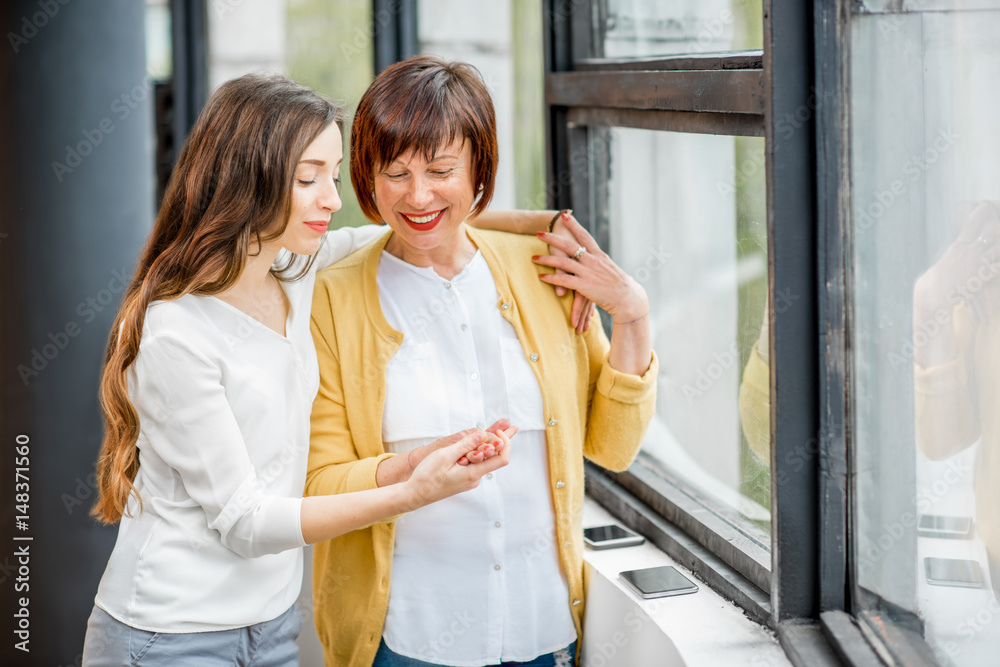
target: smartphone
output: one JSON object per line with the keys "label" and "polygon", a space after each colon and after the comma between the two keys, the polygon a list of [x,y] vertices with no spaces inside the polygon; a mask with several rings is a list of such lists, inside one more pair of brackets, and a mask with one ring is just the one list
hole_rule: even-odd
{"label": "smartphone", "polygon": [[924,558],[927,583],[935,585],[975,588],[982,588],[986,585],[980,564],[976,561],[964,559],[951,559],[931,557]]}
{"label": "smartphone", "polygon": [[647,599],[695,593],[699,590],[697,585],[692,582],[679,572],[672,566],[661,566],[621,572],[619,576],[627,586],[643,599]]}
{"label": "smartphone", "polygon": [[586,545],[593,549],[599,550],[639,545],[644,543],[645,539],[629,530],[617,525],[612,524],[584,529],[584,541]]}
{"label": "smartphone", "polygon": [[973,532],[973,522],[971,517],[964,517],[924,514],[919,517],[917,528],[918,535],[924,537],[954,539],[971,539]]}

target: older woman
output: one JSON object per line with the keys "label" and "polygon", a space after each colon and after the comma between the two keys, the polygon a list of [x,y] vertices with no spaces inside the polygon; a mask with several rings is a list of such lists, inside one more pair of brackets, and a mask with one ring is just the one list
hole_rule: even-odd
{"label": "older woman", "polygon": [[[328,494],[375,488],[407,479],[415,449],[445,434],[505,418],[520,428],[507,469],[490,475],[471,493],[317,545],[315,560],[316,623],[329,665],[420,665],[571,664],[581,629],[583,607],[582,546],[583,456],[617,471],[630,465],[654,409],[656,364],[649,344],[648,301],[642,288],[613,263],[573,219],[563,218],[580,244],[542,233],[542,240],[468,228],[465,219],[483,210],[492,197],[497,159],[495,115],[488,90],[472,66],[419,56],[387,68],[372,84],[358,105],[352,133],[351,179],[367,217],[392,228],[387,236],[318,276],[311,321],[321,369],[321,386],[313,408],[307,494]],[[610,312],[616,322],[610,344],[599,325],[579,335],[572,326],[570,297],[560,298],[546,283],[573,288]],[[530,259],[546,250],[543,240],[568,253],[568,257],[535,257],[536,262],[571,274],[540,273]]]}

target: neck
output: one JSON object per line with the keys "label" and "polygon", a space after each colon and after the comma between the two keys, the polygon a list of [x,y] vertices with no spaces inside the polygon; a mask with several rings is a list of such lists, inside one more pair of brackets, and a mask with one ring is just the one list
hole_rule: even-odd
{"label": "neck", "polygon": [[474,256],[477,249],[467,235],[464,222],[456,230],[452,236],[433,248],[424,249],[411,246],[402,241],[399,235],[393,234],[384,249],[391,254],[414,266],[431,267],[437,274],[446,279],[450,279],[459,274]]}
{"label": "neck", "polygon": [[236,283],[226,292],[244,294],[261,294],[266,292],[270,270],[282,246],[272,242],[264,244],[256,255],[252,254],[248,257],[245,266]]}

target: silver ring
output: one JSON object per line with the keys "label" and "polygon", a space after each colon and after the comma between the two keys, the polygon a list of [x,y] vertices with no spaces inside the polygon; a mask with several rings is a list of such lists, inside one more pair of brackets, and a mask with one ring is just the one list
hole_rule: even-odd
{"label": "silver ring", "polygon": [[586,252],[586,248],[584,246],[580,246],[576,251],[573,256],[574,261],[575,260],[579,260],[582,255]]}

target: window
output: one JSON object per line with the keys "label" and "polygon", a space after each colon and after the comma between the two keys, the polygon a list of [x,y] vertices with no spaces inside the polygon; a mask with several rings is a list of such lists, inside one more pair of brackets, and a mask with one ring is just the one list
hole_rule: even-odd
{"label": "window", "polygon": [[[653,302],[654,344],[661,359],[660,404],[638,461],[622,475],[588,467],[588,493],[776,631],[795,664],[824,664],[835,656],[850,664],[991,665],[1000,646],[1000,547],[997,385],[994,367],[1000,360],[1000,134],[995,121],[996,79],[1000,66],[1000,3],[995,0],[837,0],[833,2],[678,3],[552,0],[548,5],[547,105],[550,199],[556,207],[572,207],[611,253],[645,285]],[[754,403],[745,390],[756,360],[759,393]]]}
{"label": "window", "polygon": [[638,459],[628,473],[610,476],[593,469],[590,488],[625,489],[695,538],[705,551],[721,558],[743,588],[729,593],[753,601],[758,618],[765,618],[771,571],[769,341],[767,321],[768,263],[762,52],[737,49],[762,46],[762,4],[730,1],[693,3],[602,1],[550,3],[547,7],[549,72],[546,78],[550,148],[549,195],[555,207],[571,207],[620,265],[643,284],[651,300],[654,345],[661,362],[657,411]]}
{"label": "window", "polygon": [[853,250],[849,256],[853,314],[853,386],[855,543],[854,570],[856,611],[889,646],[894,626],[923,635],[939,663],[950,665],[992,664],[1000,646],[1000,607],[996,595],[1000,588],[1000,459],[996,450],[1000,444],[995,397],[1000,306],[1000,247],[1000,132],[995,125],[996,79],[1000,66],[1000,3],[925,2],[902,11],[885,2],[869,1],[852,19],[850,34],[850,171]]}

